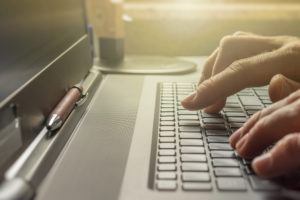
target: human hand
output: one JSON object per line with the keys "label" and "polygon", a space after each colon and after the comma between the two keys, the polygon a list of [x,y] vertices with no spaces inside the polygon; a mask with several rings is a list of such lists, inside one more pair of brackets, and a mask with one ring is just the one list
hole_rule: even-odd
{"label": "human hand", "polygon": [[[240,156],[251,159],[256,157],[252,163],[252,167],[256,173],[260,176],[268,178],[283,175],[300,168],[300,161],[299,157],[300,151],[300,89],[290,95],[286,98],[255,114],[244,124],[245,125],[230,136],[230,143]],[[269,151],[263,154],[262,153],[265,149],[276,142],[274,147]]]}
{"label": "human hand", "polygon": [[300,88],[300,84],[295,81],[300,81],[300,41],[297,37],[281,36],[268,37],[256,35],[249,33],[238,32],[233,35],[224,37],[220,42],[219,47],[210,55],[205,64],[198,85],[197,91],[189,96],[181,102],[184,108],[191,110],[204,109],[205,112],[212,113],[220,111],[224,106],[226,101],[226,97],[231,95],[247,87],[260,86],[270,84],[269,91],[270,97],[272,101],[276,101],[285,97],[290,93]]}

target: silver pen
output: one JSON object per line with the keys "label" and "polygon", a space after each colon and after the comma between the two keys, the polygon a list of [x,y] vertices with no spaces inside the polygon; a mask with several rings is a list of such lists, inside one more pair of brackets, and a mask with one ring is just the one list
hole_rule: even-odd
{"label": "silver pen", "polygon": [[50,135],[52,135],[52,132],[57,129],[61,127],[75,106],[77,102],[81,99],[82,95],[83,88],[80,86],[75,85],[71,88],[57,105],[54,109],[49,116],[49,117],[46,124],[47,129],[50,131]]}

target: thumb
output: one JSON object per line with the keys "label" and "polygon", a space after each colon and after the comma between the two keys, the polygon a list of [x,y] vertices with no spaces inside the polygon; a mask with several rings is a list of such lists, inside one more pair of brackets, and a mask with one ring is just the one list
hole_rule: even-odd
{"label": "thumb", "polygon": [[270,99],[274,102],[278,101],[286,97],[290,94],[294,92],[299,89],[300,89],[300,83],[290,79],[280,74],[277,74],[271,79],[269,87],[269,93]]}

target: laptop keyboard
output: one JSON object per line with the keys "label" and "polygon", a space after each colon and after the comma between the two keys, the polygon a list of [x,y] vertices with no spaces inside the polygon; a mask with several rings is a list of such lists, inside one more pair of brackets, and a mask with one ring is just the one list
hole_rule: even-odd
{"label": "laptop keyboard", "polygon": [[231,134],[243,125],[250,116],[265,107],[271,104],[266,87],[245,89],[235,95],[228,97],[226,105],[219,114],[208,114],[201,111],[189,111],[183,108],[180,102],[189,94],[195,90],[196,85],[192,83],[160,83],[160,98],[159,121],[158,125],[155,166],[154,189],[162,191],[176,191],[180,190],[189,191],[211,191],[215,190],[226,191],[236,191],[238,192],[250,190],[259,191],[267,190],[267,191],[280,189],[276,184],[270,181],[258,178],[253,172],[250,165],[250,161],[240,158],[233,150],[228,141]]}

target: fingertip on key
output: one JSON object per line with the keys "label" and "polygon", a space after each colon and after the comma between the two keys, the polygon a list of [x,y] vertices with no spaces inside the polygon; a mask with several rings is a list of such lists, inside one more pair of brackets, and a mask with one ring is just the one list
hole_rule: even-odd
{"label": "fingertip on key", "polygon": [[271,153],[266,153],[260,156],[255,158],[252,163],[252,167],[254,171],[255,171],[257,175],[264,177],[268,177],[269,173],[270,175],[270,171],[272,168],[272,160]]}
{"label": "fingertip on key", "polygon": [[243,131],[243,127],[240,128],[236,131],[230,136],[229,141],[230,145],[234,148],[236,148],[236,145],[237,143],[240,139]]}
{"label": "fingertip on key", "polygon": [[191,106],[190,105],[193,101],[193,100],[195,97],[197,93],[198,92],[194,92],[192,93],[186,97],[186,98],[181,101],[182,106],[187,107]]}

